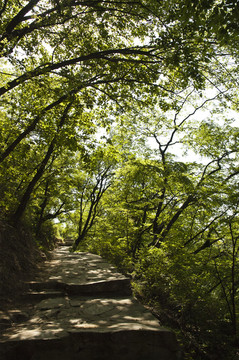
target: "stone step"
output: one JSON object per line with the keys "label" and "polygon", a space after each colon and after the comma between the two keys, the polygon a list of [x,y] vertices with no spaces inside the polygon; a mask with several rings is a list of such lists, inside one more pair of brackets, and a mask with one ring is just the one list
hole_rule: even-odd
{"label": "stone step", "polygon": [[33,281],[27,282],[27,284],[30,290],[40,291],[49,290],[54,290],[52,291],[60,290],[64,291],[65,284],[64,284],[60,282],[56,281],[52,280],[54,281]]}
{"label": "stone step", "polygon": [[112,294],[120,296],[123,295],[131,295],[132,291],[131,292],[130,278],[121,278],[123,279],[110,280],[106,281],[90,282],[83,284],[68,283],[66,284],[61,282],[55,281],[38,282],[34,281],[28,283],[28,285],[31,290],[35,290],[35,292],[47,293],[47,291],[52,291],[57,293],[58,291],[65,292],[69,294],[82,295],[87,295],[92,294],[90,295],[105,294]]}
{"label": "stone step", "polygon": [[137,302],[131,295],[130,280],[121,274],[111,265],[97,255],[86,253],[69,253],[68,247],[62,247],[53,252],[53,260],[45,262],[45,271],[42,271],[38,279],[28,283],[29,291],[37,301],[33,301],[29,297],[29,317],[7,328],[9,320],[3,316],[2,326],[4,331],[0,338],[0,360],[126,360],[178,360],[178,346],[174,333],[162,327],[150,311]]}
{"label": "stone step", "polygon": [[32,318],[25,322],[5,332],[0,339],[0,356],[1,360],[97,360],[122,360],[177,360],[178,348],[174,333],[159,326],[158,320],[145,308],[133,298],[126,297],[118,298],[103,298],[71,296],[44,300],[37,304]]}
{"label": "stone step", "polygon": [[124,278],[126,279],[113,280],[96,282],[84,284],[66,284],[65,289],[67,294],[72,295],[70,294],[81,295],[90,295],[107,294],[111,294],[115,296],[131,295],[132,293],[131,288],[130,279]]}
{"label": "stone step", "polygon": [[175,360],[179,359],[178,354],[178,349],[175,345],[175,338],[172,333],[163,330],[159,331],[129,330],[124,330],[120,331],[115,331],[99,332],[95,331],[87,332],[72,332],[58,339],[49,340],[41,339],[31,341],[27,340],[10,342],[0,349],[0,354],[1,360],[113,360]]}
{"label": "stone step", "polygon": [[22,293],[22,297],[26,298],[28,300],[38,300],[38,301],[49,298],[53,298],[60,297],[64,296],[64,292],[51,289],[46,289],[48,290],[36,291],[29,291],[23,294]]}

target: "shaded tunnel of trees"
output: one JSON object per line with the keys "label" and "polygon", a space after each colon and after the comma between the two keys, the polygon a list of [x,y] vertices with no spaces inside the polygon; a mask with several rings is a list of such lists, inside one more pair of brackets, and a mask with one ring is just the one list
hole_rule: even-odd
{"label": "shaded tunnel of trees", "polygon": [[[0,217],[1,226],[27,232],[39,249],[45,251],[53,247],[56,237],[75,239],[72,251],[85,250],[102,255],[132,277],[135,294],[151,307],[162,323],[175,330],[187,359],[236,359],[239,355],[238,329],[239,273],[238,255],[239,245],[239,143],[238,91],[239,35],[239,5],[237,0],[166,0],[104,1],[88,0],[1,0],[0,5]],[[22,238],[16,236],[14,248],[16,254]]]}

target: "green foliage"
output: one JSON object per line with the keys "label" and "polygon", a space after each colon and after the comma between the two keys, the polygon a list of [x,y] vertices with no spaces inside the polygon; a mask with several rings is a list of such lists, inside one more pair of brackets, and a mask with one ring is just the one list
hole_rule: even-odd
{"label": "green foliage", "polygon": [[134,267],[133,264],[133,260],[129,253],[127,239],[123,238],[113,239],[110,238],[102,239],[92,237],[88,239],[88,243],[84,244],[80,249],[86,249],[91,252],[99,255],[108,260],[117,266],[119,270],[126,274],[131,273]]}
{"label": "green foliage", "polygon": [[36,243],[39,249],[43,251],[44,252],[48,252],[54,249],[59,239],[57,236],[57,230],[56,226],[53,226],[52,223],[48,222],[44,222],[44,223],[41,227],[40,231],[37,235]]}

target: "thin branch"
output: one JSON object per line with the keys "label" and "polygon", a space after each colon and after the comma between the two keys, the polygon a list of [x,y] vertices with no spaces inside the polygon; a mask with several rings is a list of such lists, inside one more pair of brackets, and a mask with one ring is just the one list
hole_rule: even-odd
{"label": "thin branch", "polygon": [[191,242],[196,239],[199,235],[203,234],[206,230],[210,228],[210,227],[214,222],[220,218],[226,213],[227,213],[228,210],[225,210],[224,212],[217,216],[210,222],[201,230],[195,235],[188,240],[184,243],[184,246],[186,246]]}
{"label": "thin branch", "polygon": [[216,94],[213,98],[207,99],[204,101],[189,114],[178,124],[176,123],[177,117],[179,113],[182,109],[188,97],[193,91],[187,95],[185,100],[182,105],[180,109],[175,115],[174,119],[174,123],[175,127],[167,144],[165,147],[164,152],[166,152],[169,146],[172,142],[175,135],[179,128],[191,117],[196,114],[197,111],[202,109],[207,103],[212,101],[216,99],[221,93],[225,93],[226,91]]}

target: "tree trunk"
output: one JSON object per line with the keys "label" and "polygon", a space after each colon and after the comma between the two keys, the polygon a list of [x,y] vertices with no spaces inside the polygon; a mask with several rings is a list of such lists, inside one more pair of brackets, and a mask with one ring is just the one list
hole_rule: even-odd
{"label": "tree trunk", "polygon": [[30,198],[35,186],[43,174],[46,166],[54,150],[54,143],[55,141],[53,140],[50,145],[46,154],[42,162],[35,175],[29,184],[24,194],[23,195],[15,213],[13,214],[11,219],[13,223],[14,224],[18,224],[20,221],[25,211],[25,210]]}
{"label": "tree trunk", "polygon": [[54,137],[49,146],[48,150],[35,175],[29,184],[24,194],[23,195],[18,207],[14,214],[13,214],[11,219],[14,225],[17,225],[20,221],[25,211],[27,205],[30,199],[32,193],[35,187],[35,186],[44,173],[45,168],[51,156],[54,151],[57,135],[60,130],[64,124],[67,117],[67,114],[73,102],[69,102],[64,110],[64,111],[59,124],[57,132]]}

